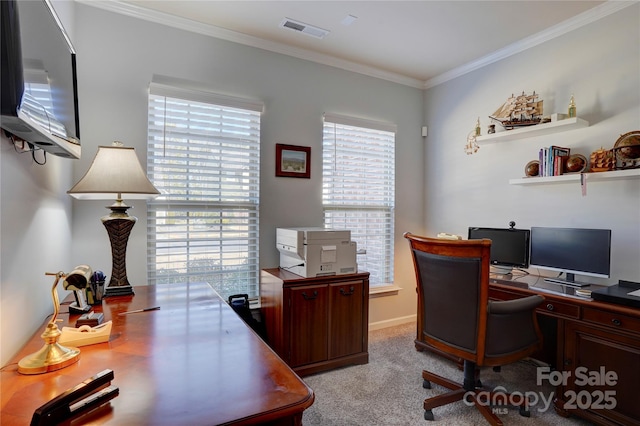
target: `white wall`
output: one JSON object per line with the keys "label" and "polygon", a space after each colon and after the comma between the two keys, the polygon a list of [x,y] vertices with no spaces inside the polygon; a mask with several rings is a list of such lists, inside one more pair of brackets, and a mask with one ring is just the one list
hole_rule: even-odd
{"label": "white wall", "polygon": [[[34,332],[40,329],[48,315],[53,313],[51,290],[55,278],[45,276],[45,272],[69,271],[74,266],[69,261],[71,241],[71,201],[62,189],[71,185],[71,168],[74,161],[47,155],[46,165],[40,166],[33,161],[30,153],[15,153],[12,143],[3,134],[0,138],[0,334],[0,365],[4,365]],[[42,150],[35,155],[39,162],[43,160]]]}
{"label": "white wall", "polygon": [[[260,264],[262,268],[279,266],[279,259],[275,244],[275,228],[283,226],[321,226],[323,222],[321,192],[322,114],[330,112],[398,124],[397,153],[396,250],[398,258],[406,258],[408,247],[401,234],[407,230],[418,232],[422,229],[423,199],[422,161],[424,141],[420,134],[424,115],[421,90],[317,64],[112,13],[84,4],[78,4],[76,9],[75,44],[78,54],[80,116],[83,152],[82,159],[74,164],[74,179],[79,179],[88,167],[98,147],[119,140],[134,147],[143,164],[146,153],[147,89],[153,73],[197,82],[213,92],[264,101],[261,136]],[[108,212],[104,207],[110,202],[74,201],[72,257],[110,274],[111,258],[108,237],[98,218]],[[415,314],[413,270],[404,263],[396,263],[396,283],[406,288],[397,295],[372,300],[370,320],[375,323]],[[275,177],[275,143],[311,146],[311,180]],[[131,202],[136,208],[130,212],[139,218],[128,244],[127,265],[129,280],[134,285],[146,284],[146,255],[145,202]]]}
{"label": "white wall", "polygon": [[[485,226],[506,227],[511,219],[521,228],[540,226],[611,228],[612,232],[612,278],[606,282],[614,283],[619,279],[640,280],[640,179],[587,183],[587,195],[582,197],[579,183],[526,186],[508,185],[508,179],[524,177],[524,167],[528,161],[536,159],[540,147],[554,145],[566,146],[588,158],[591,152],[600,148],[612,148],[620,134],[640,129],[640,31],[638,21],[640,4],[636,4],[599,21],[480,70],[427,90],[425,94],[426,121],[430,130],[425,154],[426,174],[426,230],[431,235],[442,231],[466,235],[468,226]],[[490,121],[488,117],[513,93],[535,91],[542,96],[546,113],[566,113],[571,95],[575,95],[578,115],[591,123],[588,128],[508,142],[485,144],[475,155],[466,155],[462,149],[479,116],[484,134]]]}
{"label": "white wall", "polygon": [[[70,174],[68,169],[50,169],[61,160],[56,158],[44,167],[5,165],[15,158],[3,141],[2,160],[2,282],[2,349],[0,364],[5,364],[31,334],[37,331],[50,308],[49,294],[39,289],[42,281],[49,283],[42,273],[49,270],[67,270],[76,264],[85,263],[111,274],[111,254],[107,234],[99,219],[107,213],[108,201],[72,201],[72,211],[48,213],[49,222],[43,220],[40,211],[51,204],[62,203],[68,208],[71,202],[66,192],[87,170],[99,146],[118,140],[135,147],[141,162],[145,165],[146,139],[147,89],[153,73],[195,81],[218,93],[261,100],[266,105],[262,120],[261,211],[260,255],[262,268],[278,266],[278,255],[275,246],[275,228],[279,226],[318,226],[322,224],[321,191],[321,159],[322,115],[325,111],[397,124],[397,162],[398,177],[396,243],[397,258],[406,258],[408,251],[401,234],[406,230],[421,231],[423,215],[423,181],[413,175],[422,169],[423,139],[420,135],[424,115],[421,90],[167,27],[104,11],[88,5],[61,1],[62,15],[73,23],[65,22],[77,52],[82,154],[81,160],[62,162],[73,168],[73,176],[60,179],[57,174]],[[413,315],[416,307],[412,270],[396,262],[396,283],[406,288],[396,295],[372,300],[370,307],[370,322],[379,324]],[[133,285],[146,285],[146,207],[144,202],[129,201],[135,208],[130,212],[139,219],[131,235],[127,251],[128,276]],[[303,145],[312,147],[312,179],[275,178],[275,143]],[[40,300],[36,305],[22,302],[32,298]],[[15,329],[9,329],[9,322],[22,325]],[[34,215],[37,220],[33,225],[28,219]],[[74,240],[70,244],[69,226]]]}
{"label": "white wall", "polygon": [[[0,141],[0,365],[4,365],[34,332],[39,332],[47,316],[53,313],[51,289],[55,277],[45,276],[45,272],[69,271],[76,265],[70,260],[71,234],[71,201],[65,192],[71,184],[73,161],[53,156],[44,157],[42,151],[35,153],[35,160],[46,165],[38,165],[32,158],[30,153],[17,153],[9,139],[2,133]],[[53,0],[54,7],[69,35],[73,35],[73,1]],[[64,292],[57,291],[62,298]]]}

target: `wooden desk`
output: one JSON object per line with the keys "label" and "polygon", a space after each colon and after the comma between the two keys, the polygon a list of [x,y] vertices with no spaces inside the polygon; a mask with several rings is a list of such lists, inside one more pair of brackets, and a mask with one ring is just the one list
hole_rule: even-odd
{"label": "wooden desk", "polygon": [[[530,275],[525,277],[505,278],[495,277],[491,280],[490,297],[500,300],[507,300],[532,294],[541,294],[546,298],[538,309],[540,323],[546,324],[545,346],[553,348],[556,356],[554,364],[557,370],[570,374],[567,383],[557,386],[554,406],[559,414],[565,416],[573,414],[598,424],[607,425],[640,425],[640,313],[640,309],[575,296],[575,290],[544,282],[544,278]],[[590,385],[578,375],[577,368],[586,369],[585,374],[591,375],[602,370],[617,373],[617,383],[613,386],[598,384]],[[602,393],[608,391],[616,406],[608,410],[602,407],[605,403]],[[600,286],[592,285],[584,289],[595,289]],[[571,401],[576,394],[580,399]]]}
{"label": "wooden desk", "polygon": [[[291,424],[300,425],[303,411],[315,401],[313,392],[238,316],[206,283],[193,283],[136,287],[134,295],[105,298],[101,309],[94,310],[104,312],[105,321],[113,320],[110,342],[81,347],[80,361],[64,369],[40,375],[22,375],[17,372],[17,363],[22,357],[38,350],[44,344],[40,336],[44,325],[1,373],[1,407],[0,418],[3,426],[29,424],[35,409],[59,394],[107,368],[114,370],[113,385],[119,387],[120,394],[92,415],[81,419],[81,423],[130,425]],[[160,310],[119,316],[118,312],[160,305]],[[61,312],[66,312],[66,305],[62,305]],[[76,316],[72,316],[71,323],[75,323]],[[68,325],[66,319],[60,326]]]}
{"label": "wooden desk", "polygon": [[[538,307],[538,318],[544,337],[544,349],[534,357],[551,364],[559,372],[570,375],[567,381],[556,386],[554,405],[556,410],[561,416],[577,415],[599,425],[640,425],[640,310],[621,305],[601,302],[575,296],[574,289],[546,283],[542,277],[529,275],[518,277],[491,277],[489,296],[495,300],[509,300],[535,294],[541,294],[546,300]],[[576,376],[576,368],[586,368],[585,374],[600,372],[601,365],[608,372],[615,372],[618,377],[616,385],[578,385],[575,381],[589,383]],[[603,406],[605,402],[599,392],[613,392],[615,407],[609,409],[597,408],[598,400]],[[419,339],[422,333],[418,324],[418,334],[415,342],[417,350],[432,349]],[[579,396],[580,400],[571,400],[572,396]],[[599,286],[584,287],[593,290]]]}

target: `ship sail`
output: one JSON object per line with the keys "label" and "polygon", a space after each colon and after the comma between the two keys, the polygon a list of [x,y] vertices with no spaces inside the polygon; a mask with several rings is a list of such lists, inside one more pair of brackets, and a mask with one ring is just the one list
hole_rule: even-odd
{"label": "ship sail", "polygon": [[543,109],[543,100],[538,100],[538,96],[535,91],[531,94],[525,94],[525,92],[517,96],[511,95],[502,106],[499,107],[493,114],[489,116],[492,120],[498,121],[502,125],[508,130],[517,127],[534,125],[540,123],[542,119]]}

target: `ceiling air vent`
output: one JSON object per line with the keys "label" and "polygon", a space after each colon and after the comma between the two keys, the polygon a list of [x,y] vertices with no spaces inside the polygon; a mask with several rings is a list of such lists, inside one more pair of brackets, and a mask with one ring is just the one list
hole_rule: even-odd
{"label": "ceiling air vent", "polygon": [[282,28],[286,28],[317,38],[322,39],[329,34],[329,31],[324,29],[307,24],[287,18],[286,18],[278,25]]}

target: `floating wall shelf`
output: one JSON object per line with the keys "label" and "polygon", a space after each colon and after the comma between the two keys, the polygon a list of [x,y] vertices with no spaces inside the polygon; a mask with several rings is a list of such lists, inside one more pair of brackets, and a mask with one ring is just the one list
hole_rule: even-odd
{"label": "floating wall shelf", "polygon": [[[535,177],[531,177],[512,179],[509,180],[509,184],[514,185],[554,184],[559,183],[576,182],[580,182],[581,175],[579,172],[574,174],[566,174],[558,176]],[[621,179],[640,179],[640,169],[629,169],[627,170],[622,170],[602,172],[592,173],[583,173],[587,180],[587,182],[608,180]]]}
{"label": "floating wall shelf", "polygon": [[502,142],[550,134],[587,127],[590,125],[587,120],[576,117],[556,121],[510,130],[495,133],[477,137],[475,142],[479,143]]}

